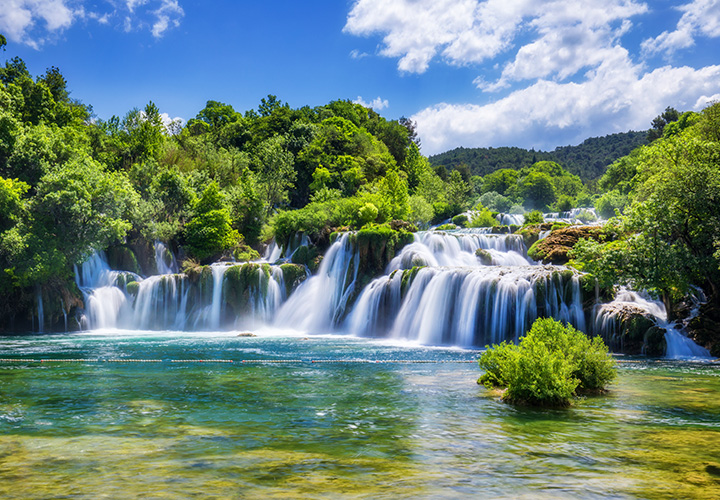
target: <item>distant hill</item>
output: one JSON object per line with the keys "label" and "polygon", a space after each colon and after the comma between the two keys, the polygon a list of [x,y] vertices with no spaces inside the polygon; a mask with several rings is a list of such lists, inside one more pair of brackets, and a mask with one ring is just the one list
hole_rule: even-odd
{"label": "distant hill", "polygon": [[496,170],[503,168],[519,169],[531,165],[535,162],[545,160],[557,162],[570,172],[578,176],[584,181],[601,177],[608,166],[617,159],[628,154],[634,149],[647,143],[647,131],[630,132],[613,134],[603,137],[589,138],[579,145],[559,147],[550,152],[537,151],[514,147],[484,148],[457,148],[428,158],[433,166],[442,165],[450,169],[464,163],[468,165],[473,175],[484,176]]}

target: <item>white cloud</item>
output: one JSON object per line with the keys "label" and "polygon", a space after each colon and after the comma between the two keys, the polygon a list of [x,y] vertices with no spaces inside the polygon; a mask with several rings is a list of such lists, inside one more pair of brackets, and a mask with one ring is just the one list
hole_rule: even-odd
{"label": "white cloud", "polygon": [[379,111],[388,107],[389,105],[389,101],[380,97],[375,98],[370,103],[366,102],[360,95],[353,102],[361,105],[365,107],[374,109],[375,111]]}
{"label": "white cloud", "polygon": [[582,68],[592,64],[602,57],[593,52],[611,48],[619,35],[629,28],[628,18],[648,11],[646,4],[631,0],[607,0],[600,2],[593,0],[556,0],[545,2],[525,0],[358,0],[350,11],[344,31],[353,35],[366,36],[380,33],[384,35],[381,55],[398,59],[398,68],[404,72],[424,73],[437,55],[450,64],[459,65],[477,64],[494,58],[512,49],[515,39],[531,34],[537,34],[535,41],[521,48],[514,63],[505,70],[502,80],[533,77],[537,76],[531,68],[543,67],[546,74],[560,70],[561,78],[567,77]]}
{"label": "white cloud", "polygon": [[[92,3],[93,10],[86,12],[85,5],[88,0],[0,0],[0,31],[12,42],[22,43],[37,49],[49,40],[57,36],[80,20],[85,21],[91,20],[103,25],[108,25],[116,18],[116,27],[128,32],[134,29],[148,29],[155,38],[162,37],[169,28],[178,27],[185,12],[176,0],[125,0],[121,3],[109,1],[104,4]],[[103,5],[107,10],[98,12],[98,5]]]}
{"label": "white cloud", "polygon": [[159,8],[153,12],[156,16],[156,20],[151,30],[154,37],[158,38],[163,36],[166,30],[171,27],[179,27],[181,18],[184,17],[184,12],[176,0],[163,0]]}
{"label": "white cloud", "polygon": [[[348,15],[344,31],[359,36],[382,35],[381,56],[397,58],[400,72],[424,73],[432,63],[477,67],[480,74],[472,83],[485,92],[501,92],[493,102],[463,103],[441,103],[422,110],[412,116],[422,140],[424,153],[432,154],[454,147],[514,145],[550,149],[560,144],[578,143],[589,136],[649,128],[652,118],[669,105],[681,110],[700,109],[720,94],[720,65],[701,68],[667,66],[653,69],[635,60],[623,43],[637,17],[642,24],[651,4],[638,0],[551,0],[541,2],[526,0],[357,0]],[[690,46],[696,36],[720,37],[720,0],[691,0],[679,9],[684,12],[677,28],[643,44],[645,52]]]}
{"label": "white cloud", "polygon": [[452,105],[443,103],[423,110],[411,117],[417,124],[418,133],[422,140],[424,154],[434,154],[460,145],[471,147],[509,145],[550,149],[560,144],[578,143],[590,136],[626,131],[630,129],[641,130],[648,128],[652,118],[669,105],[681,110],[700,109],[720,93],[720,66],[711,66],[697,70],[689,67],[662,67],[644,74],[627,60],[620,59],[599,69],[583,83],[561,83],[541,80],[492,103],[483,105],[468,104]]}
{"label": "white cloud", "polygon": [[678,50],[690,47],[695,44],[695,38],[697,34],[712,38],[720,37],[720,0],[695,0],[678,8],[683,13],[674,31],[665,31],[655,38],[645,40],[642,45],[643,51],[647,54],[664,53],[671,55]]}
{"label": "white cloud", "polygon": [[[71,2],[64,0],[4,0],[0,13],[0,32],[4,33],[9,40],[26,44],[32,47],[37,48],[44,43],[49,35],[59,32],[69,27],[82,12],[81,10],[75,10],[70,7]],[[41,35],[35,38],[29,34],[35,31],[41,31]]]}
{"label": "white cloud", "polygon": [[172,118],[168,113],[160,113],[160,117],[165,128],[168,133],[172,134],[176,134],[181,126],[186,122],[183,118],[179,117]]}
{"label": "white cloud", "polygon": [[369,54],[364,52],[362,52],[356,49],[355,49],[350,52],[350,57],[353,59],[361,59],[369,56]]}

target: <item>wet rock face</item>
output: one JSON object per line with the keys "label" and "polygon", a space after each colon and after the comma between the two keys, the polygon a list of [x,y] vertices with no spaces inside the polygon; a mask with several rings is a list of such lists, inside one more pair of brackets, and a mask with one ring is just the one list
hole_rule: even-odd
{"label": "wet rock face", "polygon": [[690,321],[687,327],[689,337],[694,340],[697,344],[709,350],[711,355],[716,357],[720,357],[720,305],[716,296],[701,307],[698,316]]}
{"label": "wet rock face", "polygon": [[602,229],[599,227],[577,226],[573,226],[554,230],[545,238],[534,243],[528,251],[528,255],[535,260],[541,261],[545,264],[552,264],[559,265],[566,264],[569,260],[568,254],[581,238],[589,239],[593,239],[597,241],[601,240]]}
{"label": "wet rock face", "polygon": [[630,304],[605,304],[597,318],[607,318],[604,324],[596,326],[597,333],[601,335],[611,348],[613,352],[631,355],[646,355],[654,357],[662,356],[666,349],[664,336],[665,330],[657,326],[653,317],[645,311]]}

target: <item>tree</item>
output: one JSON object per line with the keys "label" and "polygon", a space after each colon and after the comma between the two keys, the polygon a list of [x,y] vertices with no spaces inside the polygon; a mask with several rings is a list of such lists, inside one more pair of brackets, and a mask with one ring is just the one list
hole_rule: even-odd
{"label": "tree", "polygon": [[667,107],[664,112],[652,120],[652,127],[647,134],[647,141],[651,142],[663,136],[665,126],[678,120],[680,116],[678,111],[671,107]]}
{"label": "tree", "polygon": [[277,205],[287,201],[289,189],[293,187],[297,175],[293,167],[293,155],[284,149],[284,141],[282,137],[277,136],[266,140],[260,144],[256,153],[256,160],[258,164],[258,177],[265,202],[266,217],[270,215]]}
{"label": "tree", "polygon": [[228,210],[224,204],[224,197],[215,182],[211,182],[204,191],[202,197],[198,200],[193,208],[193,218],[185,225],[184,236],[185,242],[191,254],[202,261],[210,258],[217,254],[230,249],[240,243],[241,237],[237,230],[231,228],[231,218]]}
{"label": "tree", "polygon": [[482,192],[484,193],[493,191],[505,196],[507,195],[507,192],[510,187],[516,185],[519,177],[519,172],[512,169],[501,169],[486,175],[483,179]]}
{"label": "tree", "polygon": [[524,198],[524,204],[526,208],[544,210],[556,200],[556,195],[552,180],[548,173],[536,171],[531,171],[528,175],[519,181],[518,186],[518,194]]}
{"label": "tree", "polygon": [[581,391],[602,391],[616,376],[616,365],[601,337],[590,338],[570,325],[566,326],[551,318],[540,318],[534,322],[529,332],[516,345],[505,342],[488,348],[480,357],[479,366],[487,371],[477,382],[490,387],[506,387],[503,397],[505,402],[542,406],[566,406],[570,404],[571,398]]}
{"label": "tree", "polygon": [[24,209],[24,204],[23,197],[30,187],[26,183],[11,179],[5,179],[0,176],[0,233],[12,227],[20,218]]}
{"label": "tree", "polygon": [[450,175],[446,184],[446,199],[451,208],[453,213],[459,213],[467,208],[468,201],[468,197],[471,191],[470,187],[463,179],[459,171],[453,170]]}

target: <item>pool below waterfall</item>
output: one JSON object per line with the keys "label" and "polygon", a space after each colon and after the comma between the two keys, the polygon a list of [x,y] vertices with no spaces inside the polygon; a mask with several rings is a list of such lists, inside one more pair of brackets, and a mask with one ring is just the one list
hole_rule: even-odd
{"label": "pool below waterfall", "polygon": [[529,409],[508,406],[475,382],[481,373],[477,365],[478,350],[432,347],[342,336],[292,336],[281,331],[263,332],[257,337],[239,337],[236,332],[98,331],[69,334],[0,337],[0,498],[633,498],[720,498],[720,366],[709,362],[621,359],[619,376],[606,396],[582,398],[569,410]]}

